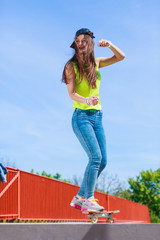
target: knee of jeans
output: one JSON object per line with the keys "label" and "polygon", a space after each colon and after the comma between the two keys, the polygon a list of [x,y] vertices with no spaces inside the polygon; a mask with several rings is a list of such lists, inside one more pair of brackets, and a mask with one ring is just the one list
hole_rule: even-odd
{"label": "knee of jeans", "polygon": [[100,165],[102,161],[102,155],[99,153],[98,153],[93,156],[92,157],[93,164],[97,166],[101,166]]}

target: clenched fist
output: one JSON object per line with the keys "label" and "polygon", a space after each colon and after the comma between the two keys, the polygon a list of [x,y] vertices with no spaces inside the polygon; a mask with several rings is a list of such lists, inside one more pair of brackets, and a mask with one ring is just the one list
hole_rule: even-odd
{"label": "clenched fist", "polygon": [[98,102],[99,98],[94,96],[92,96],[88,99],[89,105],[93,105],[93,106],[98,104]]}
{"label": "clenched fist", "polygon": [[111,41],[105,40],[103,39],[99,41],[98,44],[99,47],[110,47],[111,45]]}

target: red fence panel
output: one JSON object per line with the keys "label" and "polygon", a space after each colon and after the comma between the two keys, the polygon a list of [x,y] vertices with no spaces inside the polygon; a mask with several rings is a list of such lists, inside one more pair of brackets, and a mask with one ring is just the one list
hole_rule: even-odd
{"label": "red fence panel", "polygon": [[32,174],[21,171],[20,192],[21,205],[20,218],[23,219],[42,219],[67,220],[75,219],[80,220],[85,220],[87,216],[82,215],[80,211],[75,211],[75,209],[71,208],[69,204],[70,204],[72,197],[77,193],[78,187],[70,184],[66,183],[53,179]]}
{"label": "red fence panel", "polygon": [[124,221],[128,222],[129,221],[138,222],[149,223],[150,221],[150,217],[148,207],[144,205],[142,205],[138,203],[127,200],[120,198],[114,196],[108,195],[108,201],[109,209],[111,210],[116,209],[114,210],[119,209],[120,211],[120,213],[115,216],[117,221]]}
{"label": "red fence panel", "polygon": [[[0,219],[44,220],[54,220],[85,221],[89,221],[86,215],[82,214],[81,211],[76,210],[70,207],[70,203],[73,197],[77,194],[79,187],[77,186],[53,179],[14,169],[8,168],[7,183],[0,183]],[[103,205],[106,210],[120,210],[120,213],[113,215],[116,221],[130,221],[148,223],[150,222],[150,218],[149,214],[148,207],[143,205],[112,196],[98,192],[96,192],[95,197],[99,199],[100,204]]]}
{"label": "red fence panel", "polygon": [[17,218],[18,216],[18,178],[19,172],[20,171],[9,168],[8,167],[7,182],[8,183],[0,183],[0,220],[2,217],[2,219],[7,217],[14,218],[12,217]]}

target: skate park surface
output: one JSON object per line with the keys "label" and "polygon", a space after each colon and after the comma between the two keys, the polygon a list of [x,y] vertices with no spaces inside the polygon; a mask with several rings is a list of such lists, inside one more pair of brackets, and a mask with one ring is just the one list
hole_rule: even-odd
{"label": "skate park surface", "polygon": [[78,223],[70,222],[66,223],[0,223],[0,240],[64,240],[123,240],[160,240],[160,224],[147,224],[125,223],[115,223],[111,224],[107,223],[99,223],[95,224],[89,223]]}

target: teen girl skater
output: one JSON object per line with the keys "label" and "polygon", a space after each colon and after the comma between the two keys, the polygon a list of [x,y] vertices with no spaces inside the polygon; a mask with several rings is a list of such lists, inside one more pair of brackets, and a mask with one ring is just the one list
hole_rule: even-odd
{"label": "teen girl skater", "polygon": [[102,124],[102,109],[99,97],[99,90],[101,77],[99,69],[115,63],[124,59],[125,57],[124,53],[110,41],[106,40],[100,40],[98,43],[98,47],[110,48],[114,55],[109,57],[104,57],[94,58],[94,43],[93,38],[95,38],[92,32],[86,28],[82,28],[76,32],[74,40],[70,47],[75,49],[75,55],[67,62],[64,68],[62,80],[67,84],[68,91],[70,98],[74,101],[73,106],[74,110],[72,120],[72,124],[73,130],[79,141],[86,152],[89,159],[81,186],[77,194],[73,199],[70,204],[72,207],[80,209],[82,212],[88,210],[94,210],[103,211],[104,207],[99,205],[94,197],[94,192],[97,179],[107,164],[106,147],[106,142],[104,130]]}

